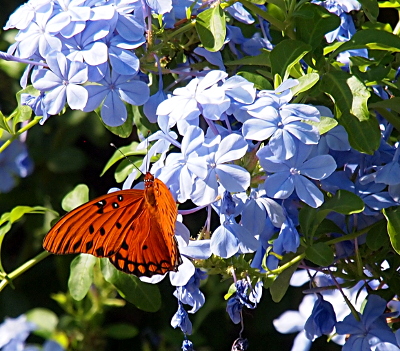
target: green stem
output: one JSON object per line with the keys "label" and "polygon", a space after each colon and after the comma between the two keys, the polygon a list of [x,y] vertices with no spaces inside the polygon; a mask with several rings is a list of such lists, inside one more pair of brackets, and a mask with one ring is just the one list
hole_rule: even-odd
{"label": "green stem", "polygon": [[277,269],[268,271],[268,274],[273,274],[277,275],[281,273],[293,265],[297,263],[306,257],[306,255],[307,254],[303,253],[298,256],[297,256],[290,261],[286,263],[278,268]]}
{"label": "green stem", "polygon": [[0,290],[1,292],[4,288],[6,286],[14,279],[22,274],[45,258],[52,254],[46,251],[43,251],[43,252],[39,254],[35,257],[29,260],[9,274],[0,282]]}
{"label": "green stem", "polygon": [[37,116],[30,122],[25,126],[17,131],[11,138],[6,141],[5,142],[0,148],[0,153],[4,151],[11,143],[23,133],[27,131],[39,122],[42,118],[42,116]]}
{"label": "green stem", "polygon": [[174,37],[181,34],[182,33],[184,33],[192,29],[195,25],[196,21],[194,20],[192,21],[176,30],[177,31],[174,31],[169,35],[166,37],[167,41],[169,41]]}

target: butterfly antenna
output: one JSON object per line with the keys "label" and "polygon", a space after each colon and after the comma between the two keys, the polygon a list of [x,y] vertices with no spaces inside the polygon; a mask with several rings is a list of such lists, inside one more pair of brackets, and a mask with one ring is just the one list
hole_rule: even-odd
{"label": "butterfly antenna", "polygon": [[117,150],[117,151],[121,153],[122,156],[131,164],[143,175],[142,171],[140,171],[140,169],[125,155],[121,150],[117,148],[115,144],[111,143],[110,142],[110,146],[111,146]]}

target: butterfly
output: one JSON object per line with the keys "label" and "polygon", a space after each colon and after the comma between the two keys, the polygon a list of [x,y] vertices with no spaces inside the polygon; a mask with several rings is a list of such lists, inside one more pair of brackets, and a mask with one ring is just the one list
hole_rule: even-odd
{"label": "butterfly", "polygon": [[175,201],[167,186],[160,180],[156,178],[149,171],[144,176],[145,190],[130,189],[113,192],[95,199],[80,206],[65,215],[55,224],[44,238],[43,247],[48,251],[55,254],[87,253],[99,257],[107,257],[116,268],[126,273],[142,276],[150,277],[156,274],[164,274],[169,271],[177,271],[178,267],[182,262],[174,233],[177,216],[177,209]]}

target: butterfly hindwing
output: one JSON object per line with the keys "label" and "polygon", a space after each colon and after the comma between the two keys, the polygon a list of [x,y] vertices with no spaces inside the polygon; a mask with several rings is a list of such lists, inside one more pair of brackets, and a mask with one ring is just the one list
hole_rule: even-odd
{"label": "butterfly hindwing", "polygon": [[80,206],[63,216],[53,227],[46,236],[44,240],[43,246],[46,250],[56,254],[81,253],[87,253],[92,254],[98,257],[109,257],[116,253],[120,248],[133,220],[135,213],[140,213],[143,209],[145,201],[144,198],[144,192],[139,190],[122,190],[105,195]]}
{"label": "butterfly hindwing", "polygon": [[181,261],[174,235],[177,211],[175,202],[167,187],[159,180],[155,179],[153,189],[148,191],[154,191],[155,203],[148,201],[145,204],[145,210],[132,222],[131,229],[125,238],[120,250],[113,256],[109,258],[115,267],[127,273],[134,274],[138,276],[151,276],[157,274],[164,274],[169,271],[176,271]]}

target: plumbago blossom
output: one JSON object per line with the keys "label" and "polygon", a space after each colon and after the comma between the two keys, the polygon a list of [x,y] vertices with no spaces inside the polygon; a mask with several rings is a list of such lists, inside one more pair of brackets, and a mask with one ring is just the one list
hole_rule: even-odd
{"label": "plumbago blossom", "polygon": [[[356,1],[289,1],[275,10],[248,2],[214,2],[191,0],[30,0],[13,13],[3,29],[16,29],[15,43],[0,57],[28,64],[20,80],[22,89],[18,108],[10,117],[0,116],[0,127],[14,142],[0,146],[0,192],[8,192],[15,184],[15,178],[28,176],[33,171],[25,146],[17,137],[33,126],[70,109],[97,113],[106,127],[117,136],[129,137],[134,125],[140,143],[128,145],[127,157],[146,154],[141,161],[117,169],[116,174],[124,189],[144,189],[143,183],[133,184],[140,173],[150,172],[167,186],[179,207],[175,235],[182,263],[177,271],[136,279],[119,272],[110,273],[103,267],[95,270],[86,256],[83,269],[73,261],[69,283],[70,296],[57,298],[65,302],[67,314],[93,304],[102,309],[114,304],[115,291],[103,297],[100,273],[129,301],[146,310],[157,306],[159,297],[153,286],[166,278],[174,288],[173,297],[178,307],[169,324],[183,332],[182,350],[193,350],[195,345],[187,338],[199,329],[195,323],[209,313],[198,315],[209,299],[202,289],[215,273],[233,282],[225,296],[227,319],[242,326],[231,350],[244,350],[253,343],[244,337],[247,314],[261,303],[263,289],[270,289],[274,301],[278,302],[286,292],[290,274],[294,287],[310,282],[298,310],[287,311],[272,322],[279,333],[298,332],[292,350],[308,350],[316,338],[326,338],[343,346],[343,351],[397,350],[399,345],[398,316],[399,255],[400,158],[396,101],[397,83],[393,78],[397,69],[391,53],[400,51],[398,36],[371,29],[376,20],[373,5]],[[33,327],[23,319],[19,336],[0,337],[4,345],[15,342],[21,348]],[[364,10],[372,27],[359,35],[351,12]],[[7,231],[26,207],[0,217],[0,235]],[[22,269],[8,275],[0,265],[1,284],[8,284]],[[198,230],[191,233],[187,227],[194,215]],[[104,168],[109,169],[121,155],[117,152]],[[78,306],[68,304],[72,299],[85,301]],[[30,108],[39,118],[30,121]],[[151,308],[142,305],[143,299],[151,302]],[[317,28],[310,37],[308,25]],[[353,56],[343,65],[343,56]],[[33,134],[31,145],[40,139]],[[73,196],[82,197],[77,189]]]}

